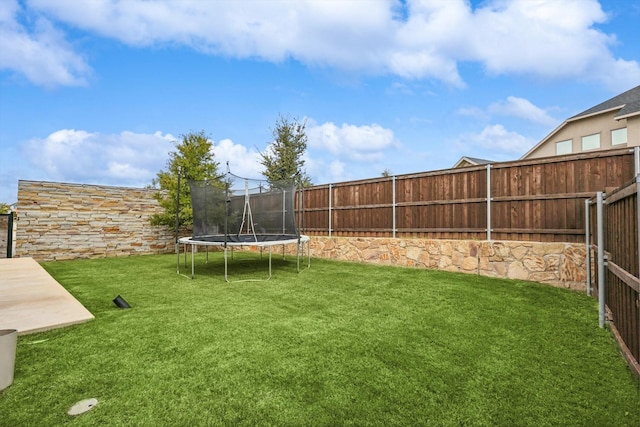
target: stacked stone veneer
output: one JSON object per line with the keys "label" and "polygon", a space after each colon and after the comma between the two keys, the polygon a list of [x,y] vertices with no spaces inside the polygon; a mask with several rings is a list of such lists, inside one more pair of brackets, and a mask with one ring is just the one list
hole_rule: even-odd
{"label": "stacked stone veneer", "polygon": [[[151,226],[149,220],[151,215],[162,211],[154,197],[155,190],[130,188],[45,182],[19,181],[18,192],[18,217],[16,233],[16,256],[30,256],[40,261],[174,252],[174,233],[165,227]],[[428,268],[506,278],[535,281],[578,290],[585,290],[585,244],[497,241],[403,239],[352,237],[326,237],[312,236],[310,243],[311,255],[315,257],[392,265]],[[287,252],[295,252],[295,245],[288,245]]]}
{"label": "stacked stone veneer", "polygon": [[149,220],[152,214],[161,212],[161,208],[153,197],[156,190],[47,182],[19,181],[18,190],[18,223],[16,233],[16,257],[30,256],[39,261],[116,256],[126,256],[135,254],[161,253],[174,251],[174,235],[165,227],[151,226]]}
{"label": "stacked stone veneer", "polygon": [[419,267],[497,277],[541,282],[555,286],[581,290],[586,289],[585,264],[585,244],[506,241],[432,240],[420,239],[354,238],[333,237],[312,237],[310,242],[311,254],[315,257],[403,266]]}

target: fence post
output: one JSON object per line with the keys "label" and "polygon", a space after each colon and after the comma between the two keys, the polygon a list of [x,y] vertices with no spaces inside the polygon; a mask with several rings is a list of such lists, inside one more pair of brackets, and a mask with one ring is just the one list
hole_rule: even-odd
{"label": "fence post", "polygon": [[640,147],[636,146],[635,148],[634,146],[634,176],[637,176],[640,172]]}
{"label": "fence post", "polygon": [[392,237],[396,239],[396,177],[395,174],[392,178],[392,187],[393,185],[392,192],[392,214],[393,218],[392,229]]}
{"label": "fence post", "polygon": [[486,168],[487,170],[486,177],[487,175],[487,196],[486,194],[487,202],[487,240],[490,241],[491,239],[491,164],[487,164]]}
{"label": "fence post", "polygon": [[586,198],[585,203],[585,232],[586,254],[586,285],[587,295],[590,296],[592,295],[592,276],[591,253],[591,241],[590,218],[590,200]]}
{"label": "fence post", "polygon": [[[637,235],[638,243],[638,272],[640,277],[640,174],[637,174],[635,178],[636,180],[636,191],[637,207],[636,205],[637,213],[637,219],[636,217],[637,224],[637,228],[636,226],[638,237]],[[640,299],[640,293],[637,297]],[[640,304],[640,300],[637,302]],[[638,148],[640,147],[635,147]]]}
{"label": "fence post", "polygon": [[332,234],[332,184],[329,184],[329,207],[328,211],[329,215],[328,222],[328,232],[330,238]]}
{"label": "fence post", "polygon": [[597,250],[598,272],[598,291],[599,313],[599,324],[600,328],[603,328],[605,323],[605,270],[604,247],[604,232],[603,209],[603,192],[597,192]]}

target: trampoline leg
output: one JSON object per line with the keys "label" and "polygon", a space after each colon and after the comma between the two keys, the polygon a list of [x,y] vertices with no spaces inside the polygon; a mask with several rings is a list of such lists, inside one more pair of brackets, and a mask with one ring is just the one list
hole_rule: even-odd
{"label": "trampoline leg", "polygon": [[[228,274],[228,270],[227,253],[227,249],[225,246],[224,251],[224,275],[225,281],[229,283]],[[233,249],[232,250],[233,252]]]}
{"label": "trampoline leg", "polygon": [[184,256],[184,267],[187,268],[187,252],[186,248],[187,246],[186,242],[183,246]]}
{"label": "trampoline leg", "polygon": [[271,246],[269,246],[269,274],[267,280],[270,280],[272,275],[272,263],[271,265],[272,255]]}
{"label": "trampoline leg", "polygon": [[177,256],[177,274],[180,274],[180,244],[176,242],[175,249]]}
{"label": "trampoline leg", "polygon": [[206,262],[208,265],[209,251],[208,246],[206,246]]}
{"label": "trampoline leg", "polygon": [[194,257],[195,245],[191,245],[191,279],[194,279]]}
{"label": "trampoline leg", "polygon": [[298,243],[297,248],[297,270],[299,274],[301,272],[300,267],[300,259],[301,245],[302,247],[302,256],[304,256],[304,247],[305,243],[306,243],[307,247],[307,254],[308,260],[307,269],[311,268],[310,267],[310,241],[305,241],[307,242],[300,242]]}

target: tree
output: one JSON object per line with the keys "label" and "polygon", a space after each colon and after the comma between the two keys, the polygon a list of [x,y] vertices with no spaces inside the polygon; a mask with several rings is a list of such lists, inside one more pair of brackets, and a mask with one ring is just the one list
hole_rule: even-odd
{"label": "tree", "polygon": [[6,214],[10,212],[10,205],[2,202],[0,202],[0,214]]}
{"label": "tree", "polygon": [[154,225],[176,226],[176,198],[178,191],[178,172],[181,180],[179,202],[180,200],[179,225],[191,224],[193,220],[190,192],[188,180],[217,180],[223,185],[218,172],[219,163],[215,161],[212,149],[214,143],[205,135],[204,130],[196,133],[192,132],[182,136],[182,142],[174,142],[177,150],[170,153],[165,170],[158,172],[157,177],[153,179],[151,187],[159,190],[154,196],[164,210],[162,214],[153,215],[150,222]]}
{"label": "tree", "polygon": [[302,157],[306,151],[307,143],[307,137],[305,132],[306,126],[306,121],[301,122],[297,119],[293,119],[280,115],[272,132],[274,140],[266,149],[263,153],[260,153],[261,163],[265,168],[262,172],[270,183],[280,180],[297,177],[303,186],[308,186],[312,185],[310,179],[303,168],[305,163]]}
{"label": "tree", "polygon": [[381,175],[383,176],[381,177],[391,177],[392,175],[390,170],[388,169],[384,169]]}

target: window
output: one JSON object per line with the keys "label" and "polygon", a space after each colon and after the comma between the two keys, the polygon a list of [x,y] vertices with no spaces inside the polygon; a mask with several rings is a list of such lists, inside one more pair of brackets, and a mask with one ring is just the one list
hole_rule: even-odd
{"label": "window", "polygon": [[600,133],[596,134],[585,136],[582,137],[582,150],[584,151],[596,149],[600,148]]}
{"label": "window", "polygon": [[627,128],[625,127],[626,128],[616,129],[611,131],[611,146],[625,144],[627,143]]}
{"label": "window", "polygon": [[572,153],[572,140],[566,140],[562,141],[556,142],[556,155],[561,155],[568,154]]}

